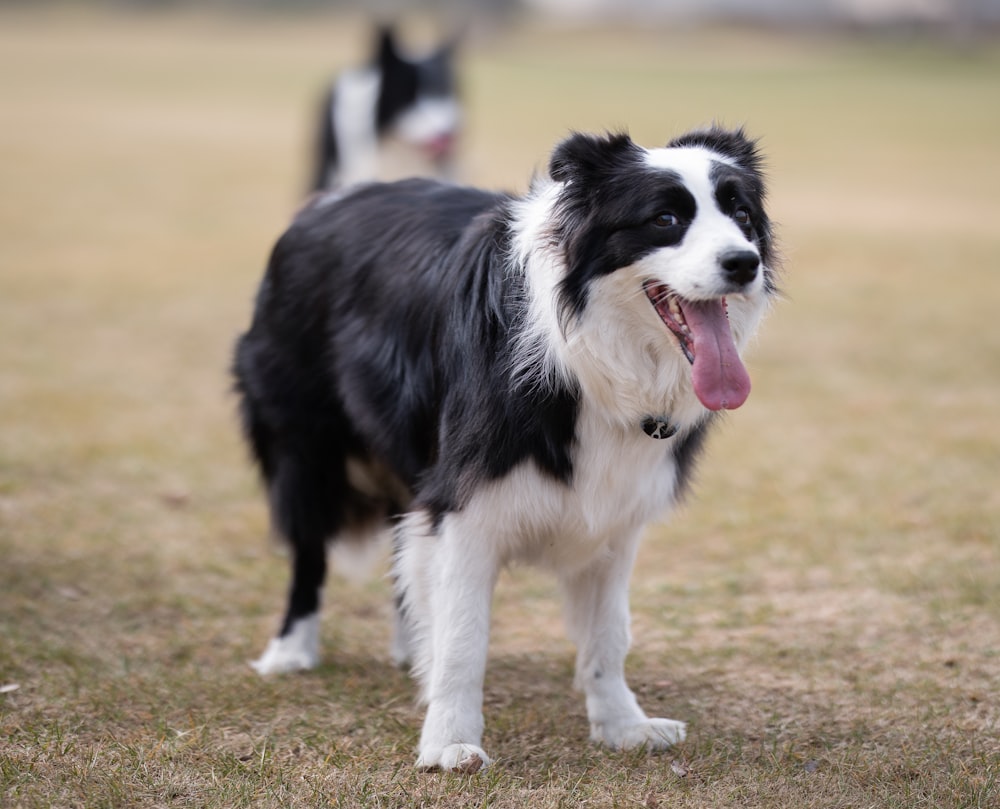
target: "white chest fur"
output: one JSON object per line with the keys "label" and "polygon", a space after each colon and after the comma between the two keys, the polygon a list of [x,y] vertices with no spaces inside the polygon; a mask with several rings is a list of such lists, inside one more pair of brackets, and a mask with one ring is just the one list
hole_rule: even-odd
{"label": "white chest fur", "polygon": [[673,449],[680,436],[658,441],[645,434],[638,423],[629,430],[608,422],[585,407],[578,421],[572,480],[566,483],[553,479],[528,461],[503,478],[480,490],[463,511],[462,519],[466,526],[480,526],[476,532],[505,563],[524,560],[563,572],[587,565],[597,554],[613,551],[619,542],[629,540],[644,523],[665,513],[673,504],[678,474]]}

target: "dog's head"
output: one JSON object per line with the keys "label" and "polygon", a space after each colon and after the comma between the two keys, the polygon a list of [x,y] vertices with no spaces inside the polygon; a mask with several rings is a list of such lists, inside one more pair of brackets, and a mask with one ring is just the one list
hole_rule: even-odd
{"label": "dog's head", "polygon": [[[558,185],[554,231],[563,252],[564,274],[556,288],[563,332],[568,334],[597,309],[601,323],[588,323],[590,353],[653,356],[654,364],[677,366],[677,360],[690,365],[690,380],[698,400],[709,410],[732,409],[744,404],[751,384],[738,352],[755,327],[774,288],[772,227],[764,207],[764,183],[759,152],[743,132],[712,128],[686,134],[662,148],[646,150],[625,135],[595,136],[576,134],[559,145],[552,155],[549,174]],[[623,350],[622,341],[639,343],[631,353]]]}
{"label": "dog's head", "polygon": [[379,131],[391,132],[404,142],[419,149],[431,160],[437,162],[447,159],[453,151],[462,121],[453,63],[458,40],[450,40],[428,54],[418,57],[405,56],[397,44],[392,28],[382,27],[378,33],[375,64],[382,78],[377,110],[377,124]]}

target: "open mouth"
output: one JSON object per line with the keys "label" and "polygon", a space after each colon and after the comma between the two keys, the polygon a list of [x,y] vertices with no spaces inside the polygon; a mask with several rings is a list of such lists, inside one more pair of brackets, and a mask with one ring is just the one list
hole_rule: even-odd
{"label": "open mouth", "polygon": [[454,133],[448,132],[441,132],[421,142],[420,146],[428,158],[435,161],[441,161],[447,158],[453,150],[455,145],[455,138]]}
{"label": "open mouth", "polygon": [[666,327],[674,334],[681,350],[689,362],[693,365],[695,360],[693,336],[680,306],[680,299],[668,286],[647,280],[644,284],[644,291]]}
{"label": "open mouth", "polygon": [[643,290],[663,323],[675,338],[680,349],[692,367],[692,380],[695,393],[704,406],[710,410],[735,409],[744,403],[750,392],[750,378],[739,356],[729,323],[726,298],[718,298],[701,301],[692,301],[681,297],[667,285],[650,280],[643,284]]}

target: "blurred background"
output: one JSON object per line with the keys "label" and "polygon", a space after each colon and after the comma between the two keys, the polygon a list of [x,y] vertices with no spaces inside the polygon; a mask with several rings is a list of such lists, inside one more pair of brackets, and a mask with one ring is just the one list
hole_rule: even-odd
{"label": "blurred background", "polygon": [[[876,726],[893,750],[946,738],[935,754],[979,772],[990,744],[967,751],[965,739],[996,739],[1000,662],[1000,245],[1000,2],[996,0],[773,0],[751,4],[728,0],[490,0],[415,4],[261,0],[49,2],[0,2],[0,671],[0,717],[12,740],[81,714],[101,733],[137,739],[154,723],[216,710],[223,688],[256,698],[244,661],[258,654],[277,622],[288,571],[268,546],[265,506],[239,437],[228,371],[233,340],[248,324],[253,297],[271,247],[309,190],[322,100],[334,76],[371,60],[376,21],[394,22],[401,46],[418,54],[459,33],[454,64],[462,110],[453,177],[462,182],[522,192],[569,130],[626,130],[647,147],[709,122],[746,127],[767,155],[771,205],[784,252],[783,295],[748,356],[755,392],[711,440],[692,499],[668,527],[651,531],[635,579],[635,626],[647,678],[690,682],[672,700],[718,741],[741,736],[752,705],[797,706],[768,740],[836,738],[848,746]],[[507,657],[563,642],[558,607],[543,580],[518,572],[497,593],[496,654]],[[380,580],[351,596],[343,624],[331,624],[330,653],[386,658],[388,585]],[[17,755],[44,766],[35,741]],[[730,702],[729,714],[705,710],[708,698]],[[226,721],[242,728],[244,706],[232,705]],[[122,716],[119,700],[145,707]]]}

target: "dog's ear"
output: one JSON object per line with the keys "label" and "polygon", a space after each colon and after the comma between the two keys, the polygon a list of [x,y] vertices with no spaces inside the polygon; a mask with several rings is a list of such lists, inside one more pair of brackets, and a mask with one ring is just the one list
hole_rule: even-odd
{"label": "dog's ear", "polygon": [[756,141],[748,137],[742,128],[731,130],[713,124],[710,128],[692,131],[669,142],[668,147],[701,146],[729,158],[745,168],[759,175],[762,171],[763,160],[758,150]]}
{"label": "dog's ear", "polygon": [[636,154],[638,148],[627,134],[621,133],[598,136],[582,133],[574,133],[555,148],[550,159],[549,174],[556,181],[565,182],[573,178],[594,179]]}
{"label": "dog's ear", "polygon": [[398,51],[395,39],[395,34],[392,26],[388,24],[380,24],[376,31],[375,60],[375,64],[385,69],[387,67],[401,61]]}

